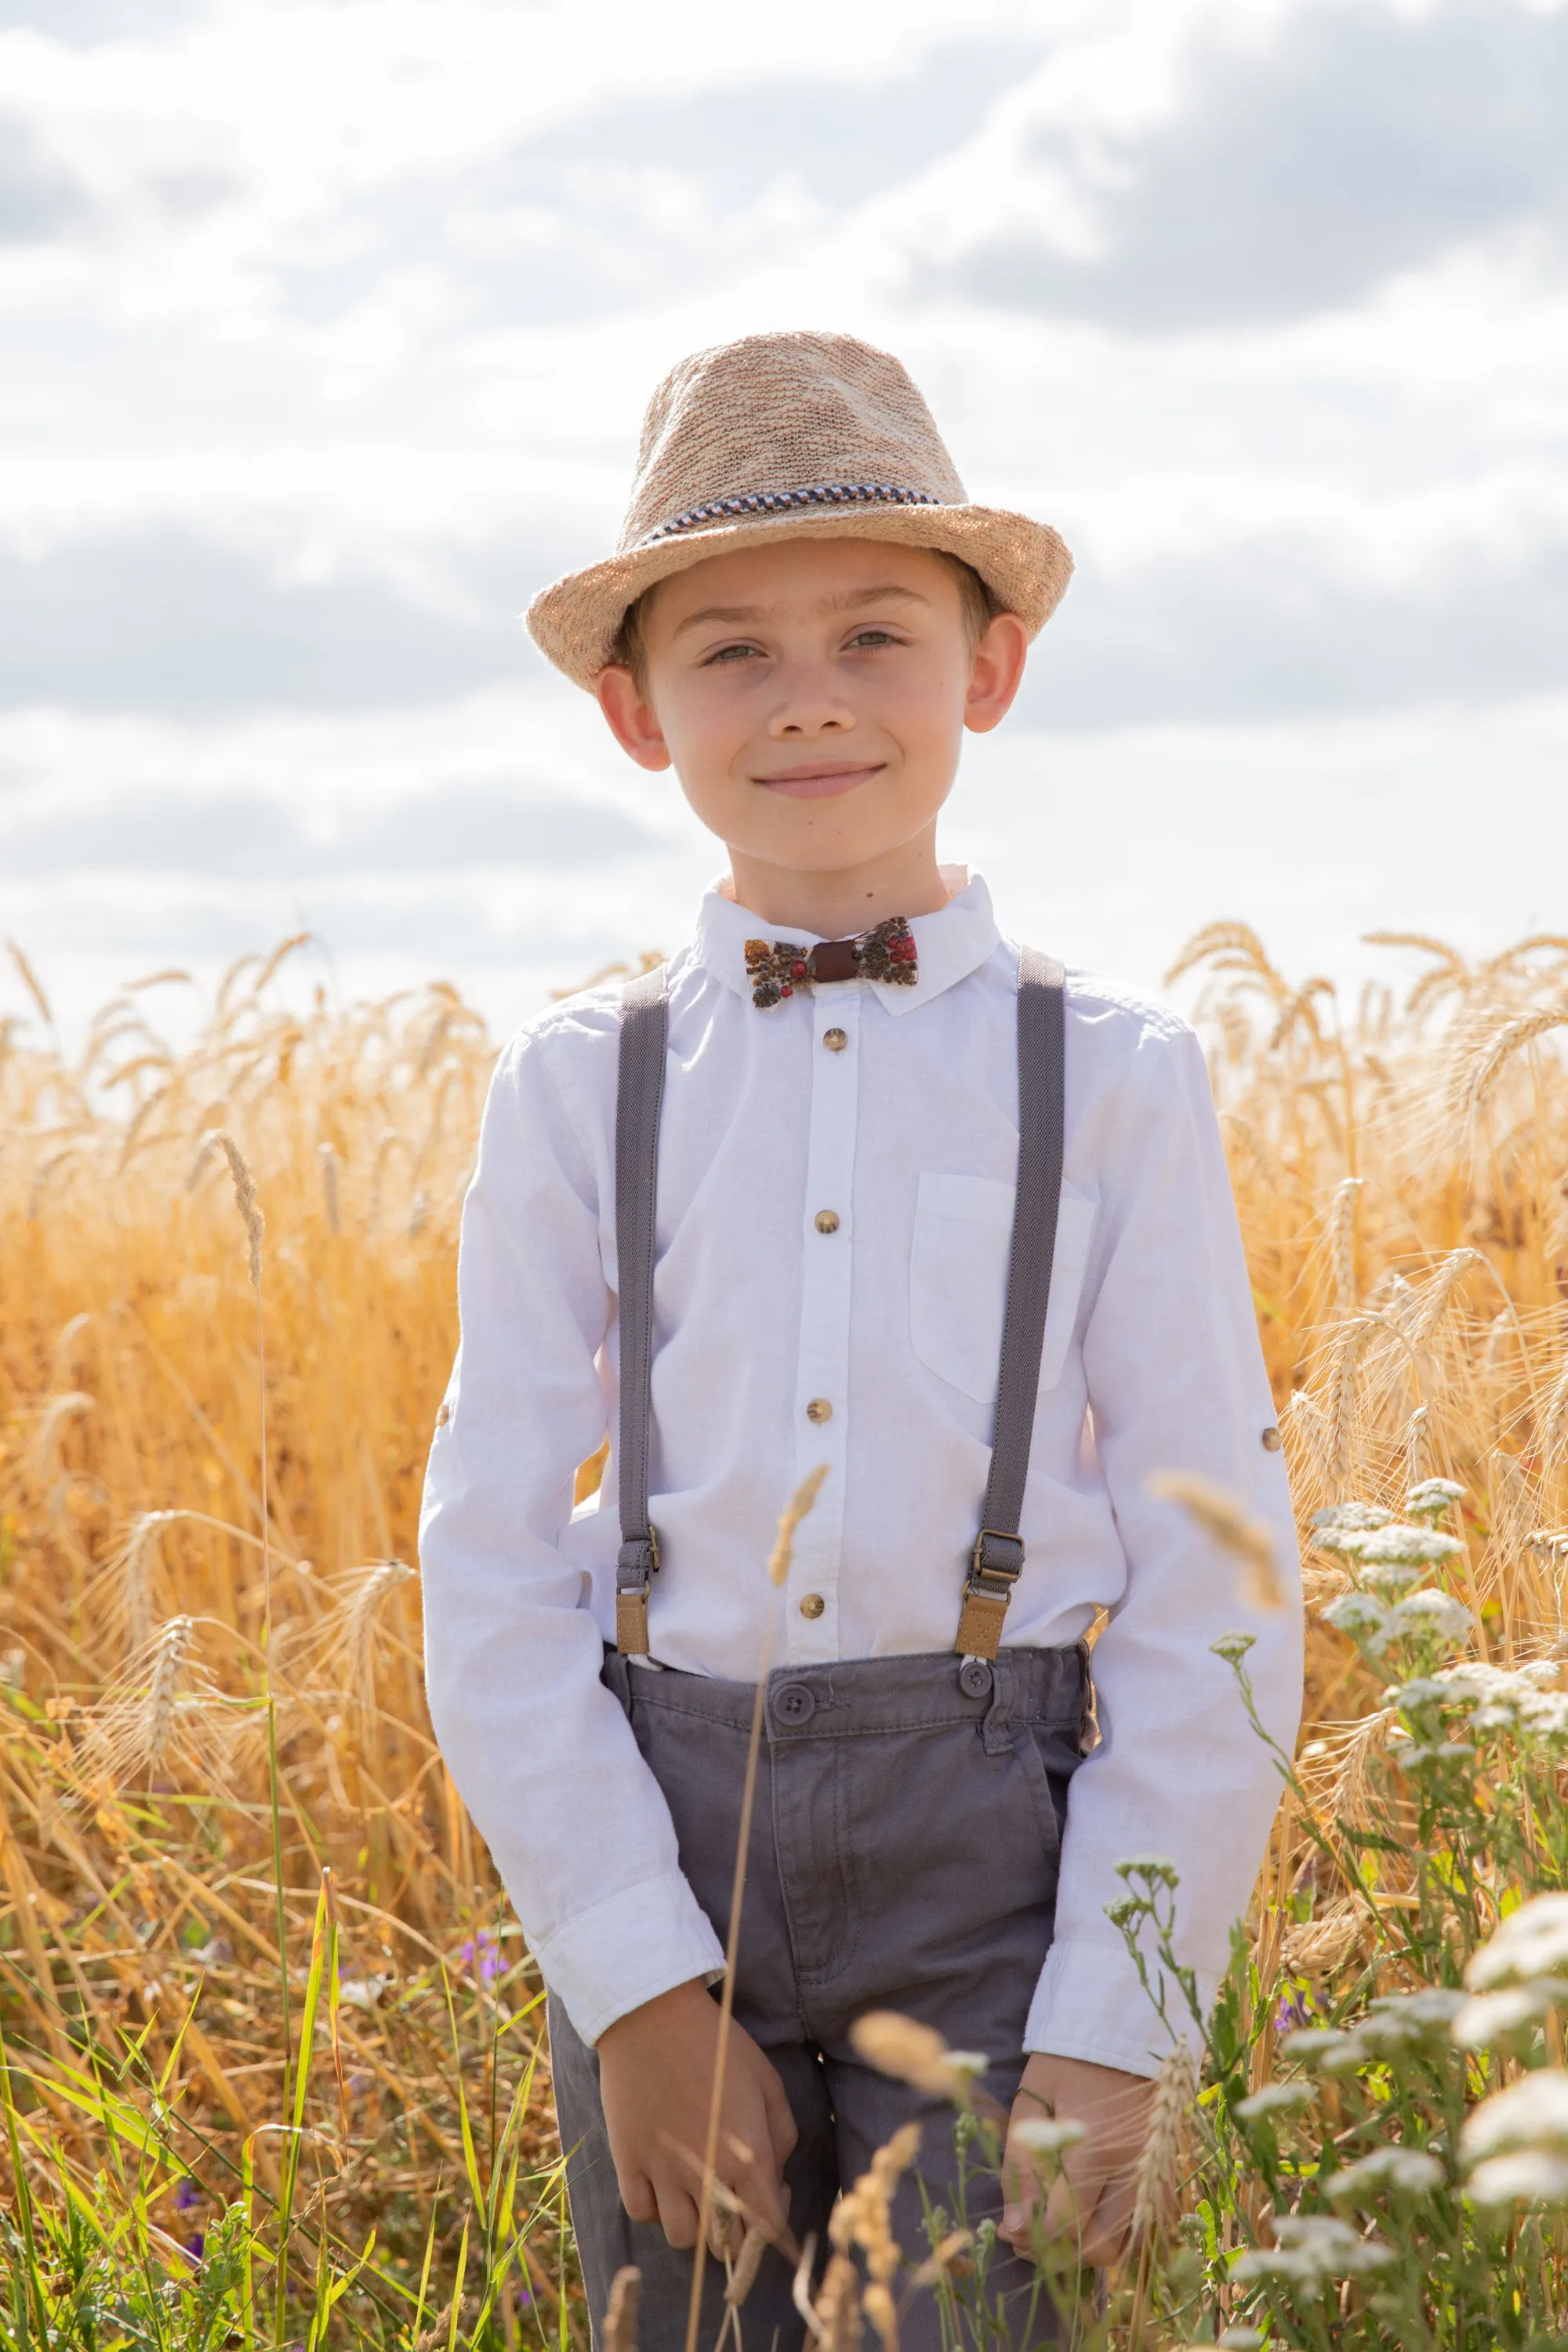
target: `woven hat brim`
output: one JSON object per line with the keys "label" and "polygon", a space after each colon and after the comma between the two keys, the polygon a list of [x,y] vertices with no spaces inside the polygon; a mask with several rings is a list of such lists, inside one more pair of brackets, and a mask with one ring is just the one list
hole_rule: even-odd
{"label": "woven hat brim", "polygon": [[566,576],[540,592],[527,609],[526,623],[535,642],[552,663],[588,692],[610,659],[626,608],[655,583],[711,557],[787,538],[817,536],[888,541],[942,550],[967,562],[983,578],[998,609],[1016,614],[1032,639],[1049,619],[1065,592],[1073,570],[1072,555],[1053,528],[1008,510],[974,506],[888,506],[855,510],[830,507],[700,528],[612,557]]}

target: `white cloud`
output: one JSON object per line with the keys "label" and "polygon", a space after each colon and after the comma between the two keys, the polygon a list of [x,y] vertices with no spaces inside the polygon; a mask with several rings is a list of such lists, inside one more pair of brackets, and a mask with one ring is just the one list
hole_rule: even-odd
{"label": "white cloud", "polygon": [[[1376,772],[1382,803],[1464,807],[1466,758],[1510,778],[1543,773],[1537,737],[1509,733],[1554,682],[1568,612],[1568,173],[1541,117],[1568,33],[1563,7],[1502,0],[910,0],[893,16],[813,0],[767,16],[701,0],[584,11],[574,0],[0,0],[0,919],[85,971],[122,931],[268,939],[305,892],[363,970],[419,969],[448,940],[478,971],[563,974],[657,914],[664,936],[713,856],[674,803],[640,903],[616,857],[561,862],[573,835],[547,816],[552,777],[612,812],[622,782],[586,703],[540,673],[514,623],[531,588],[613,534],[646,393],[681,352],[760,325],[835,323],[895,346],[927,390],[975,494],[1049,514],[1074,543],[1081,571],[1015,726],[975,770],[1012,777],[994,817],[1048,864],[1024,771],[1068,761],[1083,786],[1060,851],[1089,874],[1145,834],[1163,856],[1025,908],[1148,974],[1167,868],[1198,920],[1286,871],[1343,946],[1336,901],[1385,887],[1379,861],[1222,821],[1242,800],[1342,807],[1342,777]],[[1475,905],[1506,929],[1535,885],[1498,834],[1465,861]],[[465,867],[437,818],[444,789],[466,830],[504,836],[503,879]],[[1159,828],[1178,805],[1206,845],[1185,867]],[[214,871],[248,825],[257,845],[250,878]],[[141,793],[149,826],[130,839],[121,796]],[[1441,871],[1417,858],[1408,874],[1442,903]],[[137,907],[115,908],[115,877],[135,872]]]}

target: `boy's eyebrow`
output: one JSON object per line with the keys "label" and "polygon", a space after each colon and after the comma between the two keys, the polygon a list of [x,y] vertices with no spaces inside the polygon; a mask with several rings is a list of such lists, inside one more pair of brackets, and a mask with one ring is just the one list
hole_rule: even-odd
{"label": "boy's eyebrow", "polygon": [[[707,607],[684,616],[672,632],[672,640],[691,630],[712,625],[740,626],[765,620],[777,607],[751,606]],[[846,613],[894,600],[924,604],[930,601],[918,591],[891,583],[833,597],[820,608],[831,614]]]}

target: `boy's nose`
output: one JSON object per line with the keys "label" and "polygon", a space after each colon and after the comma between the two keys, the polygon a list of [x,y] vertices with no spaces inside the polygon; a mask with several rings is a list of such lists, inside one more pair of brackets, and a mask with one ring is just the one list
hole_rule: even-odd
{"label": "boy's nose", "polygon": [[770,722],[770,733],[776,740],[850,730],[855,724],[855,715],[837,696],[804,694],[791,696],[776,707]]}
{"label": "boy's nose", "polygon": [[846,697],[843,683],[831,667],[812,658],[795,656],[782,663],[774,680],[774,695],[768,732],[775,741],[849,731],[856,724],[856,714]]}

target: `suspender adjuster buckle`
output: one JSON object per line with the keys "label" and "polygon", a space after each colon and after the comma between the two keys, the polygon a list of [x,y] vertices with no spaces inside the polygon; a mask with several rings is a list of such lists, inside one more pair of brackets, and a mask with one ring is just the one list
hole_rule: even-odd
{"label": "suspender adjuster buckle", "polygon": [[1020,1535],[984,1528],[977,1538],[972,1555],[972,1580],[994,1580],[1001,1584],[1004,1595],[1008,1595],[1022,1571],[1025,1561],[1025,1548]]}
{"label": "suspender adjuster buckle", "polygon": [[658,1572],[661,1561],[657,1531],[650,1527],[645,1537],[631,1538],[621,1545],[617,1560],[616,1592],[640,1591],[646,1593],[651,1576]]}

